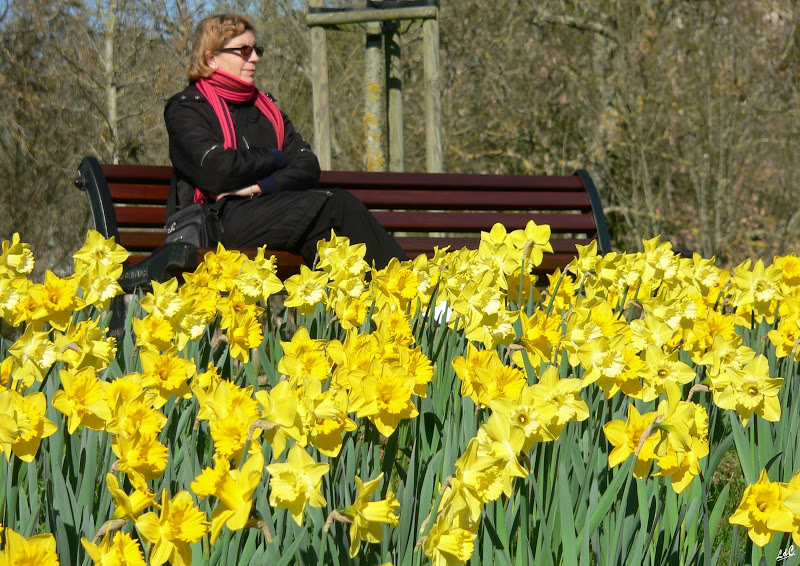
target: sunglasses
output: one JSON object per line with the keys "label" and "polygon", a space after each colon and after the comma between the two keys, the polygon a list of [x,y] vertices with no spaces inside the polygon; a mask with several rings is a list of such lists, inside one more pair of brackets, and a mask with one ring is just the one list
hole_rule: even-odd
{"label": "sunglasses", "polygon": [[235,53],[241,56],[245,60],[249,59],[254,51],[260,58],[264,52],[264,48],[260,46],[243,45],[238,47],[234,47],[222,48],[218,49],[218,52],[223,53]]}

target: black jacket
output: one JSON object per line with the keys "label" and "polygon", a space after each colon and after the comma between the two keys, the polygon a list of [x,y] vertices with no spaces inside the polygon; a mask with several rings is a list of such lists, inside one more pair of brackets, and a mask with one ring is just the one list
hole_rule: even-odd
{"label": "black jacket", "polygon": [[176,174],[179,204],[184,205],[192,202],[195,186],[212,195],[240,189],[259,182],[263,192],[310,189],[319,186],[320,167],[318,160],[308,145],[296,131],[287,116],[283,114],[285,134],[281,155],[275,151],[278,147],[276,133],[271,123],[252,102],[229,105],[237,136],[237,149],[223,149],[223,134],[221,126],[211,106],[193,83],[168,101],[164,115],[169,137],[169,152]]}

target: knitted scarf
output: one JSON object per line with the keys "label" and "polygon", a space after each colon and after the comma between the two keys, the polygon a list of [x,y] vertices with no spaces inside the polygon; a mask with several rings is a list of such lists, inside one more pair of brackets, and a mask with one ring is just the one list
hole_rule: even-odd
{"label": "knitted scarf", "polygon": [[[242,80],[230,74],[217,70],[210,77],[197,80],[196,85],[213,109],[223,131],[223,149],[237,149],[237,139],[233,121],[226,102],[243,103],[255,99],[255,105],[273,125],[277,139],[279,151],[283,148],[284,134],[284,127],[283,118],[280,111],[271,99],[262,92],[256,89],[254,84]],[[205,202],[206,198],[200,189],[195,189],[194,202]]]}

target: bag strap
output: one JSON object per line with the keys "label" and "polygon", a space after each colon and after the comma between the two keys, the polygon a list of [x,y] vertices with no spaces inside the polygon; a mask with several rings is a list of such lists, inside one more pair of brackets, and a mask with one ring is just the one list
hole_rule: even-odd
{"label": "bag strap", "polygon": [[168,193],[166,212],[166,217],[167,219],[174,214],[177,208],[177,176],[174,170],[173,171],[170,182],[170,187]]}

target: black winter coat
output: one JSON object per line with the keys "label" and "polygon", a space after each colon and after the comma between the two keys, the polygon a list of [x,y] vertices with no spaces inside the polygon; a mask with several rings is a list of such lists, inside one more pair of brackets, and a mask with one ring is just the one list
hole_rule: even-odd
{"label": "black winter coat", "polygon": [[191,84],[183,91],[172,97],[167,104],[164,115],[169,137],[169,153],[179,181],[186,181],[186,187],[179,187],[179,204],[186,204],[187,189],[197,187],[212,195],[239,189],[271,177],[275,190],[302,190],[317,187],[319,183],[320,169],[319,163],[309,146],[295,130],[289,118],[283,113],[285,136],[282,150],[287,162],[285,167],[271,150],[278,149],[276,134],[271,123],[253,103],[228,104],[237,136],[237,149],[223,149],[223,134],[221,126],[211,106],[195,85]]}
{"label": "black winter coat", "polygon": [[319,186],[320,168],[318,159],[295,129],[288,117],[284,113],[284,140],[281,154],[275,151],[278,147],[276,133],[271,123],[252,102],[228,105],[236,132],[237,149],[223,149],[223,130],[211,106],[196,86],[192,84],[169,100],[164,113],[169,139],[169,153],[175,171],[178,206],[192,204],[196,186],[211,196],[233,191],[258,183],[262,188],[262,195],[252,199],[227,195],[214,206],[220,211],[224,231],[222,242],[227,246],[247,247],[265,245],[277,249],[296,250],[327,197],[326,193],[308,190]]}

